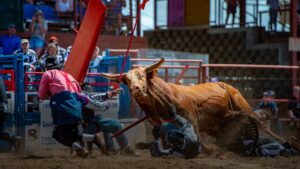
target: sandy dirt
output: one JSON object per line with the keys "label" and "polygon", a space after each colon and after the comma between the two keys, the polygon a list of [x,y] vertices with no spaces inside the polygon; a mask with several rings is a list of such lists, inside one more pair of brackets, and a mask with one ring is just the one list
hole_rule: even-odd
{"label": "sandy dirt", "polygon": [[118,155],[112,156],[103,156],[100,152],[96,152],[91,156],[85,159],[80,158],[75,156],[71,156],[67,150],[50,150],[46,151],[41,151],[33,153],[21,153],[17,154],[9,153],[4,153],[0,154],[0,169],[86,169],[97,169],[101,168],[106,169],[295,169],[300,168],[300,156],[288,157],[264,158],[258,158],[240,157],[235,154],[230,153],[226,153],[226,160],[221,160],[213,156],[200,156],[191,160],[180,159],[173,157],[154,158],[145,150],[139,150],[141,155],[138,157],[130,157]]}

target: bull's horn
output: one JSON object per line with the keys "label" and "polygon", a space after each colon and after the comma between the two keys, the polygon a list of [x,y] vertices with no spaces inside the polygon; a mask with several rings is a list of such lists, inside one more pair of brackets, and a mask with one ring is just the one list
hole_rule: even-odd
{"label": "bull's horn", "polygon": [[165,58],[161,58],[159,62],[153,64],[147,67],[146,66],[145,72],[148,72],[146,73],[150,72],[155,69],[161,66],[162,63],[163,65],[164,59]]}
{"label": "bull's horn", "polygon": [[[116,74],[106,73],[101,73],[101,77],[102,76],[109,79],[118,81],[120,76],[120,74]],[[126,76],[126,73],[123,73],[122,76],[122,78]]]}

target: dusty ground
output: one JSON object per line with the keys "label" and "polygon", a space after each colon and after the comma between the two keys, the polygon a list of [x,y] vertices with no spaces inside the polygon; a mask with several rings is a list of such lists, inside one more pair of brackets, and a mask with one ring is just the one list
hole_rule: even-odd
{"label": "dusty ground", "polygon": [[151,158],[148,151],[140,150],[141,155],[140,157],[112,156],[104,156],[95,151],[94,156],[83,159],[70,155],[68,151],[64,150],[52,150],[50,151],[43,151],[32,153],[25,153],[17,154],[7,153],[0,154],[0,169],[85,169],[83,168],[92,169],[134,169],[206,169],[293,169],[300,168],[300,156],[285,158],[287,157],[267,158],[255,158],[239,157],[235,154],[227,153],[225,160],[220,160],[212,156],[201,156],[195,159],[187,160],[170,157],[158,158]]}

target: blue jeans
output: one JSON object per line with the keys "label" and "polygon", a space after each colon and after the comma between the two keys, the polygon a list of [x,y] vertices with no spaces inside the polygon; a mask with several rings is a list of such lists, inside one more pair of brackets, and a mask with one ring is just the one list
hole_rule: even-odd
{"label": "blue jeans", "polygon": [[[103,118],[99,116],[95,116],[92,120],[89,121],[86,127],[83,132],[84,133],[90,134],[94,134],[102,131],[104,135],[105,143],[108,150],[114,149],[114,146],[113,139],[110,137],[114,134],[123,129],[123,125],[121,124],[119,120],[115,119],[105,118]],[[127,146],[128,145],[128,141],[125,135],[123,134],[122,134],[117,137],[116,136],[116,140],[120,146],[121,147]]]}
{"label": "blue jeans", "polygon": [[35,38],[31,38],[30,41],[30,48],[33,49],[40,48],[44,48],[45,44],[45,41],[43,39],[37,38],[33,37]]}

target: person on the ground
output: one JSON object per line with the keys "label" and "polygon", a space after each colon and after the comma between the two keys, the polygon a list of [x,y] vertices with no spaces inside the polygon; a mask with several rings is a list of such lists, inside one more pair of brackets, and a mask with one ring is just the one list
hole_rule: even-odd
{"label": "person on the ground", "polygon": [[[199,139],[196,134],[192,124],[189,121],[177,114],[176,109],[173,104],[170,104],[170,113],[171,113],[176,124],[169,122],[165,122],[160,126],[155,126],[153,129],[153,135],[155,139],[152,144],[150,148],[150,152],[152,156],[157,157],[167,155],[171,155],[182,158],[188,159],[193,158],[197,156],[201,150],[201,145]],[[160,137],[162,134],[166,141],[171,147],[170,149],[163,149],[161,144]]]}
{"label": "person on the ground", "polygon": [[0,45],[2,48],[4,56],[5,55],[9,55],[13,54],[14,51],[20,48],[20,44],[21,40],[19,36],[16,35],[17,29],[15,24],[9,24],[7,28],[8,33],[0,37]]}

